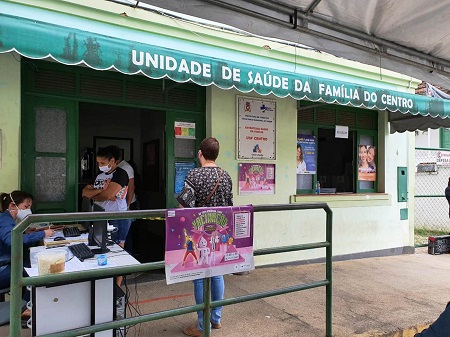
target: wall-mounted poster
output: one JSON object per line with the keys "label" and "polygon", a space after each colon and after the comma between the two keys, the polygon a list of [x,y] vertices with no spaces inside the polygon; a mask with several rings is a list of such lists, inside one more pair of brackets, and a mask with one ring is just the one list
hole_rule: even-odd
{"label": "wall-mounted poster", "polygon": [[297,170],[297,174],[316,174],[316,137],[312,135],[303,135],[299,134],[297,137],[297,149],[296,156]]}
{"label": "wall-mounted poster", "polygon": [[257,99],[238,96],[238,159],[275,159],[275,127],[276,105],[275,101]]}
{"label": "wall-mounted poster", "polygon": [[376,153],[376,147],[371,145],[361,145],[361,143],[358,147],[359,150],[358,155],[358,181],[376,181],[376,167],[375,163]]}
{"label": "wall-mounted poster", "polygon": [[166,283],[170,284],[220,275],[246,271],[254,270],[253,247],[253,209],[250,205],[229,207],[169,209],[166,212],[166,242],[165,261]]}
{"label": "wall-mounted poster", "polygon": [[[450,166],[450,151],[437,151],[435,156],[429,156],[433,158],[428,161],[430,162],[436,162],[437,165],[446,166]],[[430,154],[432,153],[430,150]]]}
{"label": "wall-mounted poster", "polygon": [[263,164],[243,163],[239,163],[239,194],[242,195],[269,194],[275,194],[275,164]]}
{"label": "wall-mounted poster", "polygon": [[195,139],[195,123],[187,122],[181,122],[175,121],[174,130],[175,139],[176,138]]}
{"label": "wall-mounted poster", "polygon": [[195,162],[175,162],[175,193],[178,194],[180,193],[184,185],[184,182],[187,175],[189,171],[195,168]]}

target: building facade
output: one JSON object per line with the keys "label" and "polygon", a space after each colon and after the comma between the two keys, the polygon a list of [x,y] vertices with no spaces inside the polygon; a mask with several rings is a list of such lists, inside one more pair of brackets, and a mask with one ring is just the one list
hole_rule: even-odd
{"label": "building facade", "polygon": [[[199,143],[205,136],[214,136],[220,141],[221,149],[218,164],[229,172],[234,180],[234,205],[327,202],[333,211],[333,254],[342,258],[412,252],[414,248],[413,200],[407,196],[414,194],[414,165],[414,133],[389,133],[389,110],[404,113],[421,113],[430,99],[413,95],[419,81],[408,76],[342,59],[307,48],[250,35],[231,29],[220,29],[207,22],[197,22],[171,14],[141,9],[104,1],[47,0],[38,2],[24,1],[0,1],[0,67],[1,191],[23,189],[35,194],[35,212],[71,212],[80,209],[80,190],[95,174],[95,152],[99,147],[115,144],[121,148],[125,159],[133,162],[140,177],[137,183],[138,196],[144,209],[176,207],[175,199],[185,172],[196,164],[196,155]],[[325,213],[316,210],[255,213],[254,244],[257,249],[325,240]],[[258,257],[258,265],[324,258],[324,249]],[[368,171],[361,168],[362,151],[369,152],[371,147],[376,153]],[[302,144],[307,171],[297,173],[297,146]],[[319,182],[321,189],[320,194],[315,194]]]}

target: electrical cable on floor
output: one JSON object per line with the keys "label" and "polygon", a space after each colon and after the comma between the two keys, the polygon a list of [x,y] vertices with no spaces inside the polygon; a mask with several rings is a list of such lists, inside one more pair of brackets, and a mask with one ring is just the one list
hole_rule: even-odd
{"label": "electrical cable on floor", "polygon": [[[126,309],[124,310],[128,311],[130,317],[140,316],[141,315],[139,305],[139,301],[137,289],[137,284],[135,279],[135,302],[138,303],[137,306],[130,304],[130,292],[127,281],[126,277],[124,275],[125,297]],[[136,337],[136,331],[138,331],[140,336],[141,324],[142,323],[138,323],[133,325],[124,327],[125,335],[127,335],[130,329],[137,325],[139,326],[134,329],[134,334]]]}
{"label": "electrical cable on floor", "polygon": [[[129,300],[130,296],[130,292],[127,284],[127,287],[126,285],[127,295],[127,307],[129,311],[131,316],[140,316],[141,314],[140,308],[139,305],[139,295],[137,287],[137,283],[136,278],[134,278],[135,292],[135,297],[133,302],[137,304],[136,305],[132,305]],[[136,327],[135,326],[134,334],[136,337],[136,333],[139,337],[141,329],[141,324],[138,325],[140,326]]]}
{"label": "electrical cable on floor", "polygon": [[[135,299],[136,306],[138,314],[141,315],[142,315],[140,307],[139,296],[137,285],[137,280],[135,277],[134,281]],[[140,336],[141,330],[142,325],[140,324],[137,332],[137,336]],[[136,331],[135,332],[136,334]]]}

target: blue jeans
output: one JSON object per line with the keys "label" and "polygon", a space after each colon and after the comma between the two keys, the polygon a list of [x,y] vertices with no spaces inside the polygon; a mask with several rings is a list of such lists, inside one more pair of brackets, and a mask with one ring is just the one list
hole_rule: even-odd
{"label": "blue jeans", "polygon": [[[224,280],[223,276],[212,276],[211,279],[211,297],[212,301],[222,300],[224,297]],[[193,280],[194,286],[194,293],[196,304],[203,304],[203,279],[199,279],[197,280]],[[216,324],[220,323],[222,311],[222,307],[211,308],[211,322]],[[203,331],[203,311],[198,311],[198,329]]]}
{"label": "blue jeans", "polygon": [[116,230],[112,233],[112,237],[113,241],[117,243],[117,242],[124,243],[126,239],[129,229],[131,225],[131,219],[122,219],[118,220],[109,220],[108,223],[118,229]]}

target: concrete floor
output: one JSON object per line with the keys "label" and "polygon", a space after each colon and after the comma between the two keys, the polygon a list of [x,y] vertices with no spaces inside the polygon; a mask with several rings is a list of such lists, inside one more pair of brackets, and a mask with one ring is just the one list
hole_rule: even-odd
{"label": "concrete floor", "polygon": [[[428,255],[424,249],[418,249],[415,254],[334,262],[333,267],[333,337],[358,336],[380,336],[434,321],[444,309],[446,304],[450,299],[450,283],[447,278],[450,273],[450,255]],[[325,288],[321,287],[284,295],[228,306],[223,309],[222,329],[212,331],[211,335],[216,337],[251,336],[271,337],[278,336],[295,336],[310,337],[325,336]],[[145,314],[194,304],[192,283],[188,282],[167,286],[164,280],[164,275],[160,273],[135,275],[128,277],[128,289],[130,293],[130,305],[126,315]],[[258,268],[247,275],[225,275],[226,297],[233,297],[255,292],[325,279],[325,264],[312,264],[307,265]],[[196,314],[189,314],[152,322],[144,323],[129,329],[127,336],[183,336],[181,330],[184,326],[196,323]],[[2,326],[0,330],[0,336],[9,336],[9,326]],[[30,329],[22,329],[21,337],[30,336]]]}

